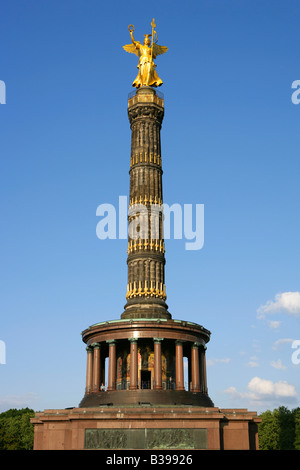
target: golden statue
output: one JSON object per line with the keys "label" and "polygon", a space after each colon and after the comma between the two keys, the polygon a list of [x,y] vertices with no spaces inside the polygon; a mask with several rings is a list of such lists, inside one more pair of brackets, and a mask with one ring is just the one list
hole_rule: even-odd
{"label": "golden statue", "polygon": [[[157,45],[157,34],[154,28],[156,27],[154,19],[151,24],[152,28],[152,34],[145,34],[144,44],[142,45],[139,41],[135,41],[133,36],[134,26],[129,24],[128,28],[132,40],[132,44],[123,46],[125,51],[136,54],[139,58],[138,68],[139,72],[133,84],[134,87],[138,88],[141,86],[151,86],[156,87],[161,86],[163,82],[158,76],[155,70],[156,66],[153,60],[159,55],[167,52],[168,48],[164,46]],[[150,47],[150,37],[152,38]],[[154,37],[156,37],[156,42],[154,42]]]}

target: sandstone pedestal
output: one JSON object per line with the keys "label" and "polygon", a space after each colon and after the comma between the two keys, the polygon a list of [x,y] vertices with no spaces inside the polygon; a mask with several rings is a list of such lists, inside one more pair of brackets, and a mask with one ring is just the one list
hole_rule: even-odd
{"label": "sandstone pedestal", "polygon": [[224,410],[217,408],[211,408],[180,406],[151,406],[141,405],[133,407],[117,407],[77,408],[62,410],[46,410],[42,413],[37,413],[36,417],[32,420],[35,426],[34,449],[39,450],[82,450],[86,449],[121,450],[139,449],[164,450],[253,450],[258,448],[257,439],[257,423],[260,421],[255,412],[250,412],[244,409],[231,410]]}

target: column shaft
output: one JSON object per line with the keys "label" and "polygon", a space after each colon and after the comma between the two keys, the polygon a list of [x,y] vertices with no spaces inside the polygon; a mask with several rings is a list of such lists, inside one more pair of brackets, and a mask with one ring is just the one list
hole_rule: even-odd
{"label": "column shaft", "polygon": [[98,392],[100,388],[100,344],[96,344],[92,346],[94,346],[93,355],[93,390],[94,392]]}
{"label": "column shaft", "polygon": [[132,339],[130,341],[130,390],[135,390],[137,389],[138,379],[138,348],[137,341]]}
{"label": "column shaft", "polygon": [[87,347],[86,349],[87,351],[87,360],[86,379],[86,393],[91,393],[92,389],[93,377],[93,352],[92,348]]}
{"label": "column shaft", "polygon": [[162,390],[162,366],[161,347],[161,343],[162,339],[160,338],[154,338],[154,389],[157,390]]}
{"label": "column shaft", "polygon": [[192,382],[192,391],[195,392],[200,392],[200,378],[199,359],[199,355],[198,344],[194,343],[191,350],[191,362]]}
{"label": "column shaft", "polygon": [[207,381],[206,363],[206,356],[205,352],[206,350],[206,346],[205,348],[204,346],[202,355],[203,359],[203,393],[208,394]]}
{"label": "column shaft", "polygon": [[115,390],[116,386],[116,345],[114,341],[108,341],[109,345],[109,357],[108,378],[108,386],[107,390],[110,391]]}
{"label": "column shaft", "polygon": [[176,341],[176,390],[184,390],[184,380],[183,361],[183,346],[181,341]]}
{"label": "column shaft", "polygon": [[163,219],[162,208],[163,198],[160,129],[162,125],[164,113],[164,101],[152,87],[142,88],[137,89],[135,96],[128,99],[128,115],[132,132],[131,137],[130,184],[128,219],[129,223],[127,259],[128,271],[128,279],[126,296],[127,302],[121,318],[171,318],[166,302],[166,292],[164,280],[165,258],[165,248],[163,236]]}

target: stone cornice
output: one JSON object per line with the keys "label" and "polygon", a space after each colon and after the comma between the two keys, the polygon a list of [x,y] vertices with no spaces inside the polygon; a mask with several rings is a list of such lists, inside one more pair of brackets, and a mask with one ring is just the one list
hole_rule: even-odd
{"label": "stone cornice", "polygon": [[100,323],[92,326],[82,332],[82,339],[88,346],[96,342],[106,342],[113,339],[117,340],[133,338],[146,338],[163,337],[167,339],[186,341],[193,343],[199,343],[203,347],[210,339],[210,332],[202,326],[194,323],[177,320],[153,319],[128,319],[124,320],[118,320]]}

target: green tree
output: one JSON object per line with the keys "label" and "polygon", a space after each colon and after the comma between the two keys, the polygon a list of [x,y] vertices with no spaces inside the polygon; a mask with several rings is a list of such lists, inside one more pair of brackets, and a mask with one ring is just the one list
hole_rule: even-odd
{"label": "green tree", "polygon": [[300,408],[298,408],[294,410],[295,428],[295,434],[294,449],[296,450],[300,450]]}
{"label": "green tree", "polygon": [[258,426],[259,448],[262,450],[300,450],[300,407],[291,411],[282,406],[272,411],[268,410],[260,415],[262,421]]}
{"label": "green tree", "polygon": [[294,450],[295,432],[295,415],[294,411],[289,411],[286,407],[282,406],[278,408],[279,437],[279,446],[280,450]]}
{"label": "green tree", "polygon": [[30,422],[30,418],[34,417],[35,413],[32,409],[27,408],[19,410],[12,409],[0,414],[0,450],[29,450],[33,449],[33,437],[34,431],[33,426]]}
{"label": "green tree", "polygon": [[259,448],[262,450],[279,450],[279,429],[278,424],[276,418],[273,413],[269,409],[263,413],[259,416],[263,419],[262,420],[258,427]]}

